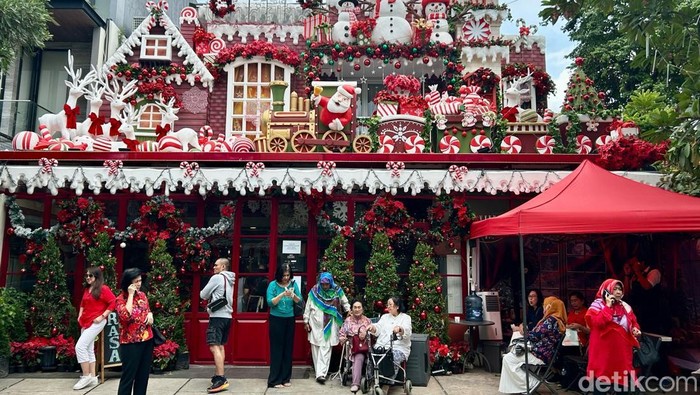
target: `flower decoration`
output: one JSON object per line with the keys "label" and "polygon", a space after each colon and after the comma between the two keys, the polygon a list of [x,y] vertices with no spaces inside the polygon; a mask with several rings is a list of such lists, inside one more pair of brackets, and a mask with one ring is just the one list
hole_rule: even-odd
{"label": "flower decoration", "polygon": [[290,66],[295,67],[300,64],[300,59],[297,53],[293,51],[286,46],[273,44],[266,41],[257,40],[244,44],[237,44],[221,50],[217,56],[216,62],[222,67],[226,64],[231,62],[240,57],[250,59],[255,56],[259,56],[263,57],[267,60],[274,60]]}
{"label": "flower decoration", "polygon": [[235,12],[235,5],[233,1],[229,0],[209,0],[209,9],[217,16],[221,18],[225,17],[227,14]]}
{"label": "flower decoration", "polygon": [[449,345],[442,343],[438,337],[432,337],[429,341],[429,359],[433,373],[452,371],[452,366],[457,365],[461,366],[466,359],[466,355],[469,351],[469,347],[467,343],[462,341],[453,343]]}
{"label": "flower decoration", "polygon": [[387,89],[392,92],[398,93],[402,91],[411,94],[418,94],[420,90],[420,82],[417,78],[412,75],[390,74],[385,77],[383,81],[384,84]]}
{"label": "flower decoration", "polygon": [[609,170],[628,170],[630,171],[639,170],[663,159],[669,146],[669,142],[665,141],[658,144],[651,143],[633,136],[628,137],[623,137],[612,141],[599,148],[600,157],[595,161],[601,166]]}
{"label": "flower decoration", "polygon": [[370,239],[378,232],[386,233],[390,240],[394,240],[398,237],[402,237],[409,236],[413,229],[414,220],[408,213],[403,203],[388,197],[378,197],[374,202],[371,207],[364,215],[356,226],[356,231],[363,237]]}
{"label": "flower decoration", "polygon": [[467,85],[478,86],[484,94],[489,94],[493,92],[495,88],[499,86],[500,82],[500,77],[489,68],[481,67],[476,70],[467,74],[462,77],[463,82]]}
{"label": "flower decoration", "polygon": [[204,28],[200,27],[196,27],[192,38],[195,50],[198,56],[202,56],[210,51],[209,46],[211,41],[217,37],[213,33],[207,32]]}
{"label": "flower decoration", "polygon": [[437,242],[441,242],[449,239],[455,236],[464,236],[468,234],[471,225],[476,216],[467,203],[466,195],[453,193],[449,195],[441,195],[434,201],[432,206],[428,210],[428,220],[430,224],[429,236]]}
{"label": "flower decoration", "polygon": [[154,366],[158,367],[162,370],[165,370],[170,362],[174,359],[179,348],[178,344],[170,340],[166,340],[164,343],[158,346],[154,347],[153,352],[153,362]]}
{"label": "flower decoration", "polygon": [[56,216],[59,224],[58,235],[62,240],[71,245],[83,254],[88,248],[94,245],[95,240],[94,235],[103,232],[107,233],[111,238],[114,234],[115,230],[111,221],[106,217],[104,205],[90,198],[79,197],[79,198],[64,200],[59,203],[59,210]]}

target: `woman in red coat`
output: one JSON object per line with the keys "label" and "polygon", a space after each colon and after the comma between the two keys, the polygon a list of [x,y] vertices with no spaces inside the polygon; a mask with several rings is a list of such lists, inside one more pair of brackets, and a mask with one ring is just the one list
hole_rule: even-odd
{"label": "woman in red coat", "polygon": [[[633,347],[639,347],[637,338],[641,333],[636,317],[629,305],[622,300],[623,292],[623,285],[621,281],[613,279],[607,279],[601,285],[596,296],[596,300],[590,306],[586,314],[586,322],[590,330],[587,369],[589,378],[595,379],[594,393],[603,393],[614,388],[616,392],[627,391],[623,388],[628,382],[628,378],[635,378],[635,372],[633,366]],[[610,383],[615,383],[618,387],[612,388]]]}

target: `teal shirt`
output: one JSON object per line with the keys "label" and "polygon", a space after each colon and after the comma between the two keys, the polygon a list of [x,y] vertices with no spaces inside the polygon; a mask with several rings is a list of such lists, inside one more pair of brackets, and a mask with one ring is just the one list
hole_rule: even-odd
{"label": "teal shirt", "polygon": [[[278,285],[277,281],[271,281],[268,286],[266,296],[267,302],[270,309],[270,314],[279,317],[294,317],[294,302],[292,298],[282,297],[278,304],[274,306],[272,299],[285,291],[285,288]],[[295,295],[301,299],[300,291],[298,286],[295,281],[293,284]]]}

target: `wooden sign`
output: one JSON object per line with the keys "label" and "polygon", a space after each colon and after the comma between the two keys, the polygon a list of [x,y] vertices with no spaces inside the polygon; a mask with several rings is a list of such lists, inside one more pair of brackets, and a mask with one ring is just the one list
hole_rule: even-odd
{"label": "wooden sign", "polygon": [[121,366],[122,364],[119,352],[119,348],[120,344],[119,339],[119,322],[116,312],[111,312],[107,319],[107,322],[99,338],[98,344],[100,357],[98,360],[100,363],[100,378],[102,383],[104,383],[104,369],[111,367]]}

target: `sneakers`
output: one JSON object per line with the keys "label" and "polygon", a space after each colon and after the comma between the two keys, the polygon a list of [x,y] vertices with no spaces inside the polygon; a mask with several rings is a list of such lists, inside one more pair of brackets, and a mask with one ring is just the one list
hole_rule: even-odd
{"label": "sneakers", "polygon": [[80,390],[85,388],[89,386],[95,386],[99,383],[97,377],[93,376],[81,376],[77,383],[73,386],[74,391],[75,390]]}
{"label": "sneakers", "polygon": [[221,392],[225,390],[229,387],[229,383],[225,377],[223,376],[213,376],[212,378],[212,382],[211,386],[207,388],[207,392],[210,393],[216,393]]}
{"label": "sneakers", "polygon": [[359,388],[360,387],[356,385],[352,385],[354,386],[351,386],[350,390],[353,394],[354,393],[358,392]]}

